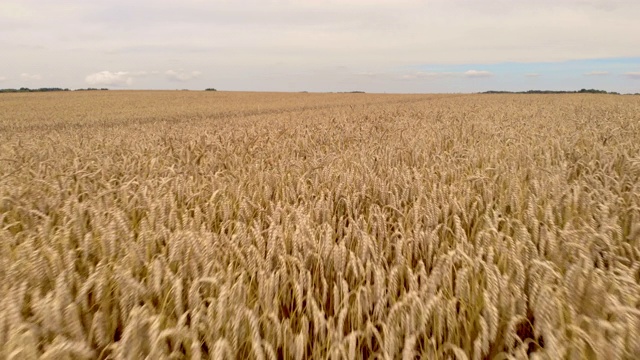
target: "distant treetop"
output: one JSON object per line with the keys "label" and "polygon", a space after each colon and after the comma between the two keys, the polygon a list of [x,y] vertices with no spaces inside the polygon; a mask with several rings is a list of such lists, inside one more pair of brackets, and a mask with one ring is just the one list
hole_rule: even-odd
{"label": "distant treetop", "polygon": [[[39,88],[33,89],[22,87],[18,89],[9,88],[5,89],[0,89],[0,93],[17,93],[38,92],[47,92],[68,91],[72,91],[67,88]],[[77,89],[73,91],[105,91],[110,89],[104,88],[99,89],[97,88],[88,88],[84,89]]]}
{"label": "distant treetop", "polygon": [[18,89],[7,88],[9,89],[0,89],[0,93],[10,93],[31,92],[44,92],[63,91],[71,91],[67,88],[63,89],[64,88],[45,88],[31,89],[23,87],[22,87]]}
{"label": "distant treetop", "polygon": [[492,91],[494,90],[483,92],[485,94],[571,94],[580,93],[603,94],[610,94],[619,95],[619,92],[608,92],[604,90],[588,89],[582,89],[578,91],[568,91],[546,90],[532,90],[515,92],[509,91]]}

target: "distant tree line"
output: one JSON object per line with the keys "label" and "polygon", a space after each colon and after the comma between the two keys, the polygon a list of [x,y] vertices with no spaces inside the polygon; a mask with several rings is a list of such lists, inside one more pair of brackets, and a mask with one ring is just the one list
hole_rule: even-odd
{"label": "distant tree line", "polygon": [[617,92],[608,92],[604,90],[590,89],[582,89],[578,91],[567,91],[545,90],[532,90],[516,92],[508,91],[492,91],[494,90],[483,92],[485,94],[574,94],[579,93],[602,94],[606,94],[621,95]]}
{"label": "distant tree line", "polygon": [[64,91],[71,91],[67,88],[63,89],[64,88],[43,88],[33,89],[22,87],[18,89],[6,88],[8,89],[0,89],[0,93],[11,93],[32,92],[45,92]]}
{"label": "distant tree line", "polygon": [[81,88],[79,89],[74,90],[76,91],[105,91],[110,90],[107,88]]}
{"label": "distant tree line", "polygon": [[[20,87],[22,88],[16,89],[12,88],[0,89],[0,93],[18,93],[39,92],[46,92],[69,91],[73,91],[67,88],[40,88],[32,89],[24,87]],[[84,89],[77,89],[74,91],[104,91],[109,90],[106,88],[88,88]]]}
{"label": "distant tree line", "polygon": [[214,88],[208,88],[206,89],[204,90],[206,91],[218,91]]}

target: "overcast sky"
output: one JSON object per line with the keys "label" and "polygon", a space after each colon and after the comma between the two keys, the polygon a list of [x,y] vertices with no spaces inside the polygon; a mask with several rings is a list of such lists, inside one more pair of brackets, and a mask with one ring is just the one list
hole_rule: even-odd
{"label": "overcast sky", "polygon": [[114,89],[201,89],[213,87],[223,90],[417,92],[469,92],[487,90],[565,89],[598,88],[611,91],[640,92],[640,0],[265,0],[152,0],[68,1],[60,0],[0,0],[0,87],[106,87]]}

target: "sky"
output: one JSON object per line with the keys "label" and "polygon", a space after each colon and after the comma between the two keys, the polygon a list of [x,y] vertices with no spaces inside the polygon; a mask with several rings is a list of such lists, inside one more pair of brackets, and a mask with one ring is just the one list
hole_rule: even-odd
{"label": "sky", "polygon": [[112,89],[215,89],[238,91],[351,91],[410,93],[449,93],[500,90],[516,91],[533,89],[570,90],[593,88],[626,93],[640,90],[640,0],[256,0],[83,0],[1,0],[0,5],[0,88],[25,87],[104,87]]}

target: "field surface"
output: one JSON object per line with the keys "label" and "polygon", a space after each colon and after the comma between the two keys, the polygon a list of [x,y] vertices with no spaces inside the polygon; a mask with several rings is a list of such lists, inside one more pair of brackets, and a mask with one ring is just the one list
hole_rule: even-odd
{"label": "field surface", "polygon": [[636,359],[640,351],[640,97],[596,95],[411,95],[108,91],[0,95],[0,359],[219,359],[394,358],[455,359]]}

